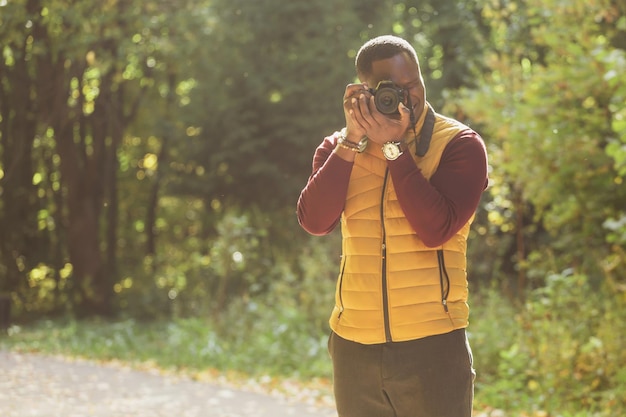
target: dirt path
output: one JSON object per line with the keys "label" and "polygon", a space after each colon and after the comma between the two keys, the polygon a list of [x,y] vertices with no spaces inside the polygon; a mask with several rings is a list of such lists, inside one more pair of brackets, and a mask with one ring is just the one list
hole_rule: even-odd
{"label": "dirt path", "polygon": [[181,377],[165,376],[155,372],[140,371],[120,366],[101,365],[87,361],[76,361],[55,357],[0,351],[0,417],[162,417],[285,417],[289,416],[316,417],[336,417],[336,413],[330,408],[299,402],[280,396],[247,391],[222,385],[195,381]]}

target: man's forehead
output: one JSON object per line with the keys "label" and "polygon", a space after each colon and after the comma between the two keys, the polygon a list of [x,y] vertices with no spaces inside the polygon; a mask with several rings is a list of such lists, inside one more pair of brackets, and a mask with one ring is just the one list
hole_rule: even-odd
{"label": "man's forehead", "polygon": [[419,80],[419,72],[417,64],[411,60],[406,53],[402,53],[390,58],[372,62],[372,73],[370,78],[376,81],[387,80],[391,80],[398,84],[409,83]]}

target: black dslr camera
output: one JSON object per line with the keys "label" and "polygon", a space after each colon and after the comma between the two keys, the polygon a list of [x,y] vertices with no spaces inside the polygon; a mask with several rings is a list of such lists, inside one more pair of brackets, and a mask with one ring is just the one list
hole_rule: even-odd
{"label": "black dslr camera", "polygon": [[380,81],[376,89],[369,89],[369,92],[374,96],[375,106],[380,113],[387,114],[399,114],[398,107],[399,103],[407,104],[407,91],[397,86],[391,81]]}

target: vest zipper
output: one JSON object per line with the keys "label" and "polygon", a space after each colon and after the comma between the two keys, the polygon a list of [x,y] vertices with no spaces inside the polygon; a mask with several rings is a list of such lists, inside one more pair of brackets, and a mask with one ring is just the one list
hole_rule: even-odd
{"label": "vest zipper", "polygon": [[[343,296],[342,292],[344,273],[346,264],[346,260],[344,257],[343,262],[341,269],[339,280],[339,287],[338,291],[339,295],[339,311],[337,319],[339,320],[341,317],[343,313],[344,309],[343,300]],[[343,256],[345,257],[345,253]]]}
{"label": "vest zipper", "polygon": [[[445,267],[444,254],[442,249],[438,249],[437,252],[439,271],[441,291],[441,301],[444,309],[447,314],[449,314],[449,311],[447,303],[447,299],[449,294],[450,288],[450,280],[447,271]],[[445,277],[445,283],[443,282]]]}
{"label": "vest zipper", "polygon": [[382,297],[383,305],[384,323],[385,337],[387,342],[391,342],[392,339],[389,321],[389,305],[387,289],[388,282],[387,281],[387,270],[386,247],[385,211],[384,208],[385,196],[388,180],[389,169],[386,168],[383,185],[381,197],[380,213],[381,215],[382,239],[382,245],[381,249],[382,257]]}

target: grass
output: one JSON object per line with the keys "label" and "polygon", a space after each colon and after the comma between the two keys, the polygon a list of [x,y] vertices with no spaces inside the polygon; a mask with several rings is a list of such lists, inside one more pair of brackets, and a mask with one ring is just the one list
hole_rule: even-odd
{"label": "grass", "polygon": [[[274,340],[270,342],[267,334],[246,335],[238,339],[220,338],[207,322],[199,319],[188,319],[173,321],[141,322],[131,319],[116,321],[92,320],[84,321],[64,320],[45,320],[26,326],[12,326],[6,336],[0,337],[0,349],[86,359],[101,362],[122,362],[138,369],[156,369],[164,373],[174,373],[187,376],[193,379],[214,382],[222,382],[261,391],[277,391],[300,397],[307,396],[309,400],[328,405],[332,403],[330,376],[330,363],[325,352],[325,341],[319,340],[315,349],[310,346],[311,340],[303,340],[299,343],[308,347],[303,351],[296,346],[281,346],[281,341],[293,343],[298,337],[286,338],[284,326],[273,330]],[[257,338],[256,344],[250,337]]]}
{"label": "grass", "polygon": [[[623,347],[625,342],[626,304],[622,295],[591,290],[582,276],[558,276],[551,278],[547,286],[530,294],[525,304],[517,306],[493,292],[474,297],[469,334],[478,373],[475,406],[485,412],[475,414],[480,417],[492,417],[492,410],[508,410],[497,415],[504,417],[613,417],[626,411],[626,373],[623,369],[626,358]],[[207,320],[195,318],[148,322],[129,319],[111,322],[106,321],[46,320],[25,327],[13,326],[7,336],[0,337],[0,349],[69,356],[101,361],[121,361],[137,368],[151,367],[167,372],[182,373],[201,380],[226,379],[231,383],[269,390],[277,390],[295,395],[304,392],[322,402],[332,404],[331,383],[331,367],[326,348],[327,337],[319,324],[295,308],[274,308],[269,304],[253,313],[241,314],[239,310],[221,320],[228,326],[217,327]]]}

